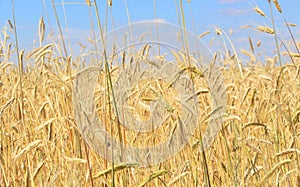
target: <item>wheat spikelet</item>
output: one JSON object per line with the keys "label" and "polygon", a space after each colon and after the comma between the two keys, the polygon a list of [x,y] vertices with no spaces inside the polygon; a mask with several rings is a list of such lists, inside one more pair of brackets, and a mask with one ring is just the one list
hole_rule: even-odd
{"label": "wheat spikelet", "polygon": [[221,35],[222,34],[222,30],[218,28],[216,28],[215,31],[217,35]]}
{"label": "wheat spikelet", "polygon": [[8,22],[11,29],[13,29],[14,28],[12,23],[8,18]]}
{"label": "wheat spikelet", "polygon": [[15,157],[16,160],[20,157],[28,152],[32,149],[33,149],[39,145],[42,141],[43,140],[37,140],[33,142],[32,142],[18,153]]}
{"label": "wheat spikelet", "polygon": [[199,39],[202,38],[207,35],[211,33],[210,31],[206,31],[202,33],[198,36]]}
{"label": "wheat spikelet", "polygon": [[[15,98],[10,99],[1,109],[0,112],[0,116],[1,116],[5,109],[14,102]],[[4,85],[2,84],[4,83],[0,82],[0,86]]]}
{"label": "wheat spikelet", "polygon": [[254,55],[248,51],[247,51],[243,49],[241,49],[240,52],[249,57],[250,57],[251,62],[252,61],[256,61],[256,59],[255,55]]}
{"label": "wheat spikelet", "polygon": [[248,39],[249,43],[252,53],[254,53],[254,50],[253,43],[250,37]]}
{"label": "wheat spikelet", "polygon": [[39,35],[40,43],[41,45],[44,39],[45,33],[45,22],[44,24],[43,16],[41,16],[39,23]]}
{"label": "wheat spikelet", "polygon": [[182,178],[191,173],[192,172],[186,171],[188,172],[184,172],[172,179],[167,185],[167,186],[171,186]]}
{"label": "wheat spikelet", "polygon": [[295,148],[291,148],[293,149],[288,149],[280,152],[275,155],[276,156],[283,156],[287,154],[289,154],[296,153],[300,155],[300,150]]}
{"label": "wheat spikelet", "polygon": [[86,4],[89,6],[91,6],[91,1],[90,0],[86,0]]}
{"label": "wheat spikelet", "polygon": [[251,26],[249,25],[244,25],[239,27],[242,29],[251,28]]}
{"label": "wheat spikelet", "polygon": [[295,27],[298,25],[294,23],[285,23],[286,26]]}
{"label": "wheat spikelet", "polygon": [[108,0],[108,4],[111,8],[112,6],[112,0]]}
{"label": "wheat spikelet", "polygon": [[268,126],[262,123],[258,123],[254,122],[253,123],[249,123],[243,126],[243,130],[244,129],[251,126],[260,126],[266,128],[264,129],[268,128]]}
{"label": "wheat spikelet", "polygon": [[167,173],[169,171],[165,170],[160,170],[158,171],[153,173],[138,185],[138,187],[142,187],[144,186],[152,180],[158,177]]}
{"label": "wheat spikelet", "polygon": [[265,17],[265,13],[258,7],[256,7],[258,6],[254,7],[254,10],[260,15],[264,17]]}
{"label": "wheat spikelet", "polygon": [[259,26],[256,28],[260,31],[270,34],[274,34],[275,33],[274,30],[268,27],[264,26]]}
{"label": "wheat spikelet", "polygon": [[56,118],[52,118],[48,120],[39,126],[34,129],[37,131],[39,131],[43,128],[51,124],[55,119]]}
{"label": "wheat spikelet", "polygon": [[272,81],[274,80],[270,77],[262,74],[263,75],[260,75],[258,76],[266,80]]}
{"label": "wheat spikelet", "polygon": [[41,55],[39,54],[44,52],[45,51],[46,51],[51,47],[55,45],[56,44],[51,43],[44,46],[40,47],[39,47],[33,50],[27,54],[26,58],[29,58],[33,56],[35,58],[36,58]]}
{"label": "wheat spikelet", "polygon": [[282,13],[282,10],[280,5],[278,1],[279,0],[273,0],[274,3],[276,8],[278,11],[278,12]]}
{"label": "wheat spikelet", "polygon": [[35,64],[43,57],[45,57],[45,55],[50,54],[54,51],[51,50],[46,50],[44,51],[40,53],[39,52],[39,56],[35,58],[34,64]]}
{"label": "wheat spikelet", "polygon": [[261,41],[258,41],[256,45],[258,47],[260,47],[262,43]]}
{"label": "wheat spikelet", "polygon": [[67,162],[71,163],[86,164],[87,162],[87,160],[85,159],[77,158],[73,158],[64,156],[64,158]]}
{"label": "wheat spikelet", "polygon": [[[114,171],[117,171],[132,167],[134,167],[138,165],[137,163],[122,163],[122,164],[115,166],[114,167]],[[93,179],[98,178],[104,175],[111,173],[112,169],[113,168],[109,168],[105,170],[98,173],[93,176]]]}

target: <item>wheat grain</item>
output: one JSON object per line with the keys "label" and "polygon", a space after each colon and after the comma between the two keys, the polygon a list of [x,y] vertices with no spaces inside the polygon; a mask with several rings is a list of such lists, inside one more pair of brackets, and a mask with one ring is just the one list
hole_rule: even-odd
{"label": "wheat grain", "polygon": [[112,6],[112,0],[108,0],[108,4],[111,8]]}
{"label": "wheat grain", "polygon": [[260,47],[262,43],[261,41],[258,41],[256,45],[258,47]]}
{"label": "wheat grain", "polygon": [[240,26],[240,28],[244,29],[249,28],[251,28],[251,25],[242,25],[244,26]]}
{"label": "wheat grain", "polygon": [[173,185],[182,178],[189,174],[191,174],[191,172],[187,171],[185,172],[184,172],[173,178],[167,185],[168,186],[172,186]]}
{"label": "wheat grain", "polygon": [[222,35],[222,30],[220,28],[216,28],[215,31],[217,35]]}
{"label": "wheat grain", "polygon": [[256,59],[255,55],[243,49],[242,48],[240,52],[244,54],[249,57],[250,57],[250,61],[256,61]]}
{"label": "wheat grain", "polygon": [[[122,164],[115,166],[114,167],[114,171],[124,170],[123,169],[139,166],[138,165],[138,163],[122,163]],[[98,173],[94,175],[93,174],[93,179],[95,179],[107,174],[111,173],[112,169],[113,168],[109,168],[105,170]]]}
{"label": "wheat grain", "polygon": [[165,170],[160,170],[158,171],[157,171],[153,173],[141,182],[138,186],[139,187],[143,187],[148,183],[154,179],[158,177],[167,173],[169,171]]}
{"label": "wheat grain", "polygon": [[199,39],[202,38],[207,35],[211,33],[210,31],[206,31],[202,33],[198,36]]}
{"label": "wheat grain", "polygon": [[[251,51],[252,51],[253,54],[254,52],[254,48],[251,38],[249,37],[248,39]],[[255,57],[255,59],[256,59],[256,58]]]}
{"label": "wheat grain", "polygon": [[254,10],[260,15],[264,17],[265,17],[265,13],[258,7],[254,7]]}
{"label": "wheat grain", "polygon": [[91,6],[91,1],[89,0],[85,0],[87,5],[90,6]]}
{"label": "wheat grain", "polygon": [[[49,48],[54,46],[55,45],[51,43],[49,44],[48,44],[44,46],[39,47],[33,50],[27,54],[26,58],[31,58],[33,56],[35,58],[45,51],[49,49]],[[53,50],[52,48],[51,50]]]}
{"label": "wheat grain", "polygon": [[275,155],[276,156],[283,156],[289,154],[296,153],[300,155],[300,150],[295,148],[290,148],[292,149],[288,149],[280,152]]}
{"label": "wheat grain", "polygon": [[266,130],[268,127],[268,126],[262,123],[250,122],[252,123],[249,123],[243,126],[243,129],[247,128],[251,126],[260,126],[265,128]]}
{"label": "wheat grain", "polygon": [[286,26],[295,27],[298,25],[294,23],[285,23]]}
{"label": "wheat grain", "polygon": [[280,5],[278,1],[279,0],[273,0],[274,3],[276,8],[278,11],[278,12],[282,13],[282,10]]}
{"label": "wheat grain", "polygon": [[260,31],[270,34],[274,34],[274,30],[268,27],[264,26],[259,26],[256,28]]}
{"label": "wheat grain", "polygon": [[40,18],[39,25],[39,35],[40,45],[41,45],[44,39],[45,33],[45,25],[44,21],[43,16]]}
{"label": "wheat grain", "polygon": [[[15,100],[15,98],[13,98],[8,101],[7,102],[1,109],[0,112],[0,116],[2,116],[2,114],[6,108],[10,106]],[[0,86],[4,85],[3,84],[2,85],[0,81]]]}
{"label": "wheat grain", "polygon": [[48,120],[39,126],[34,129],[37,131],[39,131],[45,127],[51,124],[55,119],[56,118],[52,118]]}
{"label": "wheat grain", "polygon": [[22,156],[27,153],[31,150],[33,149],[42,143],[42,140],[37,140],[35,141],[34,141],[29,144],[17,154],[15,156],[15,160],[16,160]]}
{"label": "wheat grain", "polygon": [[86,164],[87,162],[87,160],[85,159],[77,158],[73,158],[65,156],[64,157],[64,158],[67,162],[72,163],[82,164]]}

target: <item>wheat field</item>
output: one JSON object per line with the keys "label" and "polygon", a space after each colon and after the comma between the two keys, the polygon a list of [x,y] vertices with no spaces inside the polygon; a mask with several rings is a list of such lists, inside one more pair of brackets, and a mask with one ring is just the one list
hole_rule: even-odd
{"label": "wheat field", "polygon": [[[62,43],[49,43],[25,52],[9,40],[10,35],[14,35],[13,23],[9,22],[8,27],[2,29],[4,37],[0,44],[0,161],[0,186],[300,186],[300,151],[299,147],[300,103],[300,54],[278,50],[279,55],[288,57],[282,64],[276,55],[260,63],[253,51],[241,50],[242,53],[249,57],[248,61],[240,63],[237,55],[230,55],[224,52],[225,55],[215,54],[222,71],[226,93],[226,112],[223,116],[222,127],[212,144],[205,152],[201,151],[201,135],[208,125],[206,118],[211,113],[211,101],[210,90],[200,69],[185,68],[192,73],[199,106],[199,123],[193,136],[182,150],[166,161],[152,166],[143,167],[136,163],[127,162],[115,165],[103,158],[84,140],[75,118],[73,99],[74,80],[80,69],[84,66],[76,57],[64,56]],[[164,125],[154,132],[141,134],[127,131],[123,126],[119,127],[115,120],[115,116],[111,116],[112,108],[107,102],[105,87],[108,81],[107,71],[102,71],[99,76],[95,101],[98,105],[97,114],[107,123],[106,130],[112,132],[113,137],[134,146],[154,145],[166,139],[172,132],[172,126]],[[153,89],[161,89],[166,96],[166,100],[171,104],[177,91],[168,91],[166,82],[148,82],[140,82],[138,87],[131,89],[136,95],[140,94],[147,98],[156,97],[148,91],[139,89],[142,85],[151,84]],[[132,113],[137,116],[149,117],[149,112],[140,104]],[[276,32],[273,28],[259,26],[257,29],[276,38]],[[170,117],[166,123],[172,124],[180,113],[180,109],[172,108],[174,119]],[[114,81],[120,71],[113,68],[109,70]],[[266,14],[256,6],[254,10],[262,17]],[[277,11],[281,11],[278,1],[269,2],[274,4]],[[132,107],[136,101],[134,94],[129,102]],[[216,36],[224,35],[221,30],[216,30]],[[295,39],[296,48],[300,46],[299,40]],[[251,48],[257,47],[249,39]],[[19,55],[19,60],[12,56]]]}

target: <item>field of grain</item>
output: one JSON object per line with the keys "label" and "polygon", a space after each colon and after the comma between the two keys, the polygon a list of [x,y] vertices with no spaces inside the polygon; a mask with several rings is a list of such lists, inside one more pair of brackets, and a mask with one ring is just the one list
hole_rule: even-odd
{"label": "field of grain", "polygon": [[[300,151],[299,146],[300,126],[300,53],[294,52],[278,51],[278,55],[288,57],[280,59],[276,56],[269,58],[264,62],[259,62],[252,51],[240,51],[249,57],[249,61],[239,62],[238,54],[230,55],[226,52],[215,55],[222,72],[226,91],[226,111],[222,118],[222,127],[212,144],[205,152],[201,151],[201,137],[208,124],[208,118],[212,113],[210,89],[201,70],[182,63],[181,68],[192,75],[197,95],[199,111],[199,123],[193,136],[182,150],[166,161],[155,165],[145,167],[135,163],[128,162],[114,165],[102,157],[84,140],[75,118],[73,99],[74,80],[84,65],[80,62],[79,58],[64,55],[64,46],[60,43],[49,43],[28,51],[23,51],[9,38],[15,34],[13,22],[9,21],[6,28],[2,29],[4,37],[0,45],[0,186],[300,186]],[[129,132],[117,123],[113,114],[113,103],[107,102],[109,95],[109,78],[114,82],[119,70],[107,67],[99,75],[95,97],[98,116],[105,122],[107,131],[118,140],[136,147],[154,145],[166,139],[172,132],[172,124],[180,114],[180,109],[172,108],[172,115],[165,125],[150,133]],[[166,82],[150,83],[153,89],[161,89],[166,96],[167,102],[172,103],[177,93],[169,90]],[[154,96],[148,91],[138,89],[148,82],[141,82],[136,88],[132,88],[132,92],[142,95],[150,100]],[[149,116],[148,111],[140,104],[132,113],[145,119]],[[272,35],[276,38],[276,33],[272,28],[258,27],[257,29]],[[129,100],[130,106],[135,106],[135,94]],[[300,46],[298,39],[293,39],[297,51]],[[256,6],[255,11],[264,17],[263,11]],[[216,36],[223,37],[222,30],[216,30]],[[275,0],[275,10],[279,11],[280,5]],[[45,32],[40,28],[40,37]],[[249,39],[251,48],[256,48]],[[18,54],[19,59],[14,58]],[[175,101],[172,105],[177,106]]]}

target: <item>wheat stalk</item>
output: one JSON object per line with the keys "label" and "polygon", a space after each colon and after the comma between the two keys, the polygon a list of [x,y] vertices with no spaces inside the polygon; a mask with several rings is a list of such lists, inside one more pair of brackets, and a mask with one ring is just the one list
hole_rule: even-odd
{"label": "wheat stalk", "polygon": [[284,160],[277,163],[264,177],[260,180],[259,185],[260,186],[265,183],[268,178],[270,178],[273,173],[280,167],[284,165],[292,162],[292,160],[288,159],[286,160]]}

